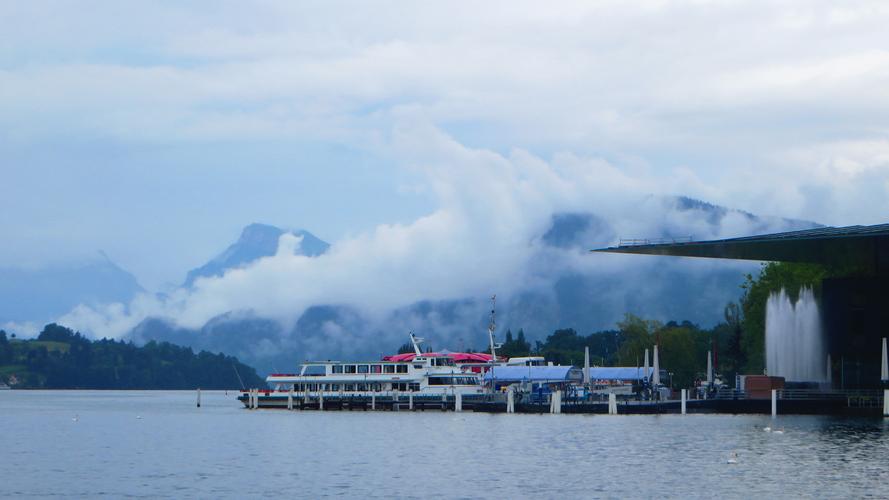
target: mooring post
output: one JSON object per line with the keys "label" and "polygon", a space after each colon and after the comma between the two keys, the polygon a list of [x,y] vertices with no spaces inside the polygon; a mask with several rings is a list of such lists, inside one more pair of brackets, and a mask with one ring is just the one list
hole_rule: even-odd
{"label": "mooring post", "polygon": [[324,408],[324,401],[323,392],[321,391],[318,392],[319,398],[319,410],[323,410]]}
{"label": "mooring post", "polygon": [[616,394],[614,393],[609,393],[608,409],[608,413],[611,415],[616,415],[617,413],[617,409]]}
{"label": "mooring post", "polygon": [[462,412],[462,393],[459,392],[455,394],[455,412]]}
{"label": "mooring post", "polygon": [[373,410],[377,409],[376,408],[375,402],[376,398],[375,394],[372,394],[371,401],[371,409]]}
{"label": "mooring post", "polygon": [[409,396],[409,410],[414,410],[414,404],[413,397],[413,393],[410,393]]}
{"label": "mooring post", "polygon": [[558,389],[555,393],[555,401],[553,409],[553,413],[555,414],[559,414],[561,413],[561,409],[562,391]]}
{"label": "mooring post", "polygon": [[777,413],[777,390],[772,388],[771,393],[771,415],[773,418],[776,417]]}
{"label": "mooring post", "polygon": [[513,413],[515,412],[514,407],[514,395],[513,388],[509,387],[507,391],[507,413]]}
{"label": "mooring post", "polygon": [[197,408],[200,408],[201,406],[201,389],[199,388],[197,388]]}
{"label": "mooring post", "polygon": [[291,387],[288,393],[287,408],[289,410],[293,410],[293,402],[294,390],[292,386]]}
{"label": "mooring post", "polygon": [[884,389],[883,396],[883,415],[885,416],[889,416],[889,389]]}
{"label": "mooring post", "polygon": [[686,408],[687,394],[687,389],[681,389],[681,412],[682,416],[687,414]]}

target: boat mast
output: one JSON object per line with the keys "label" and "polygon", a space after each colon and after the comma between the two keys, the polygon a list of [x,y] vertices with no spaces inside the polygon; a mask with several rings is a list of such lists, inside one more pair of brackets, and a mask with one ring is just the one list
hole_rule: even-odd
{"label": "boat mast", "polygon": [[412,345],[417,356],[421,356],[422,352],[420,348],[420,344],[426,339],[417,337],[411,332],[409,333]]}
{"label": "boat mast", "polygon": [[497,361],[496,348],[500,347],[503,345],[495,343],[494,337],[494,333],[496,326],[495,317],[495,313],[496,295],[492,295],[491,300],[492,306],[489,325],[488,330],[490,349],[491,354],[492,358],[491,362],[496,363]]}

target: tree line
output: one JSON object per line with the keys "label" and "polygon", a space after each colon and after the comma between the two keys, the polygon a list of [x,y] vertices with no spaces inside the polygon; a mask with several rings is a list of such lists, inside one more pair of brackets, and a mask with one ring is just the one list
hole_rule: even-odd
{"label": "tree line", "polygon": [[48,324],[34,341],[8,338],[5,331],[0,330],[0,381],[16,383],[14,387],[52,389],[193,389],[198,387],[206,389],[234,389],[244,387],[264,387],[265,383],[252,368],[229,356],[202,351],[197,354],[190,348],[163,342],[150,342],[140,347],[132,343],[110,339],[90,340],[68,328],[55,324]]}

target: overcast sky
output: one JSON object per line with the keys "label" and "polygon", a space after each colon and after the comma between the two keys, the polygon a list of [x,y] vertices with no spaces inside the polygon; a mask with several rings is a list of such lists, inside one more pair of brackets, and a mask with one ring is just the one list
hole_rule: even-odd
{"label": "overcast sky", "polygon": [[[497,215],[531,216],[512,205],[517,200],[539,210],[579,209],[590,196],[632,199],[645,194],[683,194],[761,214],[801,218],[838,225],[889,221],[889,2],[548,2],[164,2],[27,2],[0,3],[0,266],[35,265],[90,255],[100,248],[152,290],[176,282],[236,238],[242,226],[255,221],[309,230],[329,242],[370,243],[389,230],[455,222],[441,215],[492,209],[485,197],[508,199]],[[566,196],[574,184],[588,187]]]}

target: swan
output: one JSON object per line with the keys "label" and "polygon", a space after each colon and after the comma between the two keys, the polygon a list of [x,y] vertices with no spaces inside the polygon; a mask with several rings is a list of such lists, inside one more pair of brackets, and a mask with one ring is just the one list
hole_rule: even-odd
{"label": "swan", "polygon": [[776,434],[784,434],[783,426],[781,429],[777,429],[773,432]]}
{"label": "swan", "polygon": [[728,464],[736,464],[738,463],[737,456],[738,458],[737,452],[733,451],[730,455],[726,462]]}
{"label": "swan", "polygon": [[772,432],[772,431],[771,427],[768,426],[762,429],[764,430],[762,431],[767,432]]}

